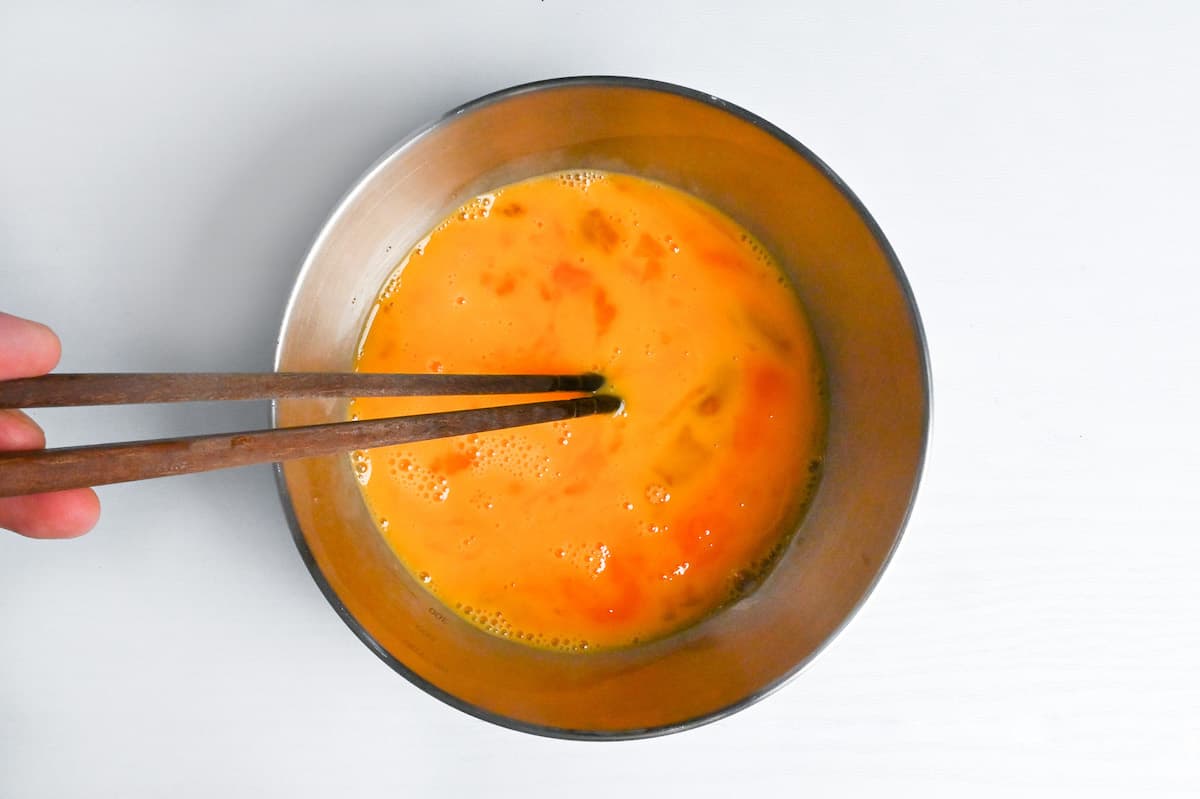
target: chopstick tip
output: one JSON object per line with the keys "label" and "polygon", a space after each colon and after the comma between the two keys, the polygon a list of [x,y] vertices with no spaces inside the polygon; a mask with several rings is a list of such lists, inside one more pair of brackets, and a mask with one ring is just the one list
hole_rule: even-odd
{"label": "chopstick tip", "polygon": [[604,385],[605,381],[604,376],[598,373],[591,372],[580,375],[580,384],[581,390],[589,392],[594,392],[598,390]]}
{"label": "chopstick tip", "polygon": [[597,395],[592,398],[595,404],[595,413],[600,414],[614,414],[620,411],[624,405],[623,401],[619,396],[607,394]]}

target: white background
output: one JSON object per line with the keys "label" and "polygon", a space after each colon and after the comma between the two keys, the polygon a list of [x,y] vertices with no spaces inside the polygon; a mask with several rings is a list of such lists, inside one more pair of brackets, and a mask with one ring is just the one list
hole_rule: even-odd
{"label": "white background", "polygon": [[[272,4],[22,4],[0,6],[0,308],[51,323],[63,337],[63,370],[267,370],[285,296],[308,244],[333,204],[369,163],[415,126],[472,97],[519,82],[568,74],[629,74],[683,83],[748,107],[797,136],[830,164],[871,209],[905,265],[926,323],[935,379],[934,438],[918,506],[894,562],[862,612],[806,673],[766,701],[717,724],[660,740],[602,745],[544,740],[490,726],[444,706],[395,675],[355,639],[324,601],[294,551],[267,467],[102,489],[103,519],[91,536],[73,542],[35,542],[0,532],[0,797],[452,796],[807,795],[1194,795],[1200,790],[1200,493],[1197,181],[1200,176],[1200,11],[1195,3],[807,3],[495,2]],[[55,445],[261,426],[266,408],[182,406],[36,413]]]}

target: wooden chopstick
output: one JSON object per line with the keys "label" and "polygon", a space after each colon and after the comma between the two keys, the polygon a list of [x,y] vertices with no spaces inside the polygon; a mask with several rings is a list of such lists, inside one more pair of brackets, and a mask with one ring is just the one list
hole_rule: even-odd
{"label": "wooden chopstick", "polygon": [[610,395],[593,395],[587,397],[381,419],[213,435],[33,451],[0,453],[0,497],[6,497],[122,482],[370,448],[616,412],[622,405],[620,398]]}
{"label": "wooden chopstick", "polygon": [[199,401],[272,399],[277,398],[510,394],[558,392],[594,392],[605,382],[601,375],[590,373],[575,375],[501,375],[330,373],[124,373],[52,374],[39,377],[0,381],[0,408],[26,408]]}

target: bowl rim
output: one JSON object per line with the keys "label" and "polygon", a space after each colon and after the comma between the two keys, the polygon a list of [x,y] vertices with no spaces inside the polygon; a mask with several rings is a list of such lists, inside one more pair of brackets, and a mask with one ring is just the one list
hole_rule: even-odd
{"label": "bowl rim", "polygon": [[[779,678],[735,702],[699,716],[660,726],[623,730],[583,730],[540,725],[490,711],[447,692],[420,676],[387,650],[352,615],[328,583],[305,540],[294,510],[281,462],[273,465],[277,488],[285,516],[301,558],[325,598],[357,638],[392,669],[426,693],[459,710],[487,722],[513,730],[551,738],[575,740],[637,740],[680,732],[718,721],[766,698],[796,678],[838,637],[871,596],[895,554],[909,523],[925,467],[931,434],[932,382],[927,341],[911,286],[889,241],[860,199],[828,165],[793,136],[763,118],[718,96],[660,80],[624,76],[582,75],[538,80],[498,90],[460,105],[410,132],[366,169],[337,203],[311,244],[293,282],[277,334],[273,368],[279,372],[285,333],[289,327],[299,292],[318,251],[360,193],[383,166],[404,149],[455,117],[522,95],[568,87],[614,87],[664,93],[699,102],[748,122],[774,137],[812,165],[846,199],[872,235],[891,268],[892,275],[903,296],[915,340],[925,399],[921,422],[920,446],[912,489],[891,546],[858,600],[836,627],[816,648]],[[278,427],[278,404],[272,400],[270,411],[271,427]]]}

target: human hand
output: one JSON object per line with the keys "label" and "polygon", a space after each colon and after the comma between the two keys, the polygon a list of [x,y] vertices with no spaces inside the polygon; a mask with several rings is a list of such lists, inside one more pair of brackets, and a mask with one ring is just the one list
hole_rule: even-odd
{"label": "human hand", "polygon": [[[0,526],[33,538],[72,538],[87,532],[95,525],[99,514],[99,499],[90,487],[18,497],[0,498]],[[61,345],[55,333],[44,325],[0,312],[0,380],[41,375],[53,369],[60,357]],[[45,447],[45,436],[40,427],[21,411],[0,409],[0,450],[26,450],[39,449]]]}

